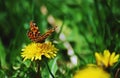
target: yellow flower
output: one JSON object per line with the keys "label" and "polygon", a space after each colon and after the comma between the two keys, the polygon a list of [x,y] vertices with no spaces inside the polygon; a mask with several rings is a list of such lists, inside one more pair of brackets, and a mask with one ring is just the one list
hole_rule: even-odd
{"label": "yellow flower", "polygon": [[35,42],[31,43],[23,49],[22,48],[23,53],[22,51],[21,56],[25,59],[23,60],[30,59],[32,60],[30,61],[37,60],[41,60],[42,58],[42,56],[44,56],[48,58],[52,58],[55,57],[58,50],[54,45],[53,46],[51,42],[41,43],[33,43]]}
{"label": "yellow flower", "polygon": [[110,74],[105,71],[101,68],[96,66],[97,65],[89,65],[91,66],[86,66],[86,68],[82,69],[77,72],[76,73],[73,78],[110,78]]}
{"label": "yellow flower", "polygon": [[104,52],[105,53],[101,54],[97,52],[95,54],[96,59],[98,67],[99,66],[103,66],[104,65],[106,67],[113,66],[115,62],[116,63],[118,61],[119,57],[118,53],[116,56],[114,51],[112,54],[108,51],[110,50],[104,50]]}

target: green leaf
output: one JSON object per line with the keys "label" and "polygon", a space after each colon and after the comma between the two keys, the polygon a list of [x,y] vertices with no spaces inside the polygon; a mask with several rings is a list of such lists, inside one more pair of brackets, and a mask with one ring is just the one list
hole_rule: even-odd
{"label": "green leaf", "polygon": [[1,38],[0,41],[0,60],[1,66],[2,68],[6,68],[7,67],[6,60],[5,61],[6,57],[6,54],[5,49],[2,43]]}
{"label": "green leaf", "polygon": [[[56,58],[52,60],[49,62],[49,66],[53,75],[55,76],[56,71],[57,73],[58,67],[56,62],[58,58],[57,56]],[[49,78],[51,78],[51,75],[49,73]]]}

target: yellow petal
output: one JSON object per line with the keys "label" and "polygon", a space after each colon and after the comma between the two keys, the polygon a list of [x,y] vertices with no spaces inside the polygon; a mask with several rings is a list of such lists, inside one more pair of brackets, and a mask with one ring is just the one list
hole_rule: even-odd
{"label": "yellow petal", "polygon": [[119,54],[118,54],[114,57],[114,61],[118,61],[119,58]]}
{"label": "yellow petal", "polygon": [[104,58],[103,57],[103,62],[106,68],[107,66],[108,68],[109,62],[110,54],[109,50],[104,50],[103,56]]}
{"label": "yellow petal", "polygon": [[109,64],[110,66],[114,66],[112,65],[117,62],[119,57],[119,55],[115,55],[115,53],[114,51],[110,57]]}
{"label": "yellow petal", "polygon": [[109,50],[104,50],[103,56],[108,57],[110,56],[110,54]]}
{"label": "yellow petal", "polygon": [[30,59],[31,59],[31,61],[39,59],[37,60],[40,60],[42,59],[42,56],[44,56],[48,58],[53,58],[57,52],[58,50],[51,42],[39,43],[35,43],[33,42],[31,43],[23,49],[22,50],[23,52],[21,54],[22,57],[26,59],[23,60]]}
{"label": "yellow petal", "polygon": [[95,55],[95,56],[97,63],[98,66],[102,66],[102,62],[103,58],[102,60],[102,55],[96,52]]}
{"label": "yellow petal", "polygon": [[109,65],[112,66],[113,65],[113,61],[115,56],[115,53],[112,53],[111,57],[110,55]]}
{"label": "yellow petal", "polygon": [[80,70],[75,74],[73,78],[110,78],[110,74],[98,67],[94,65],[95,66],[90,66],[83,68],[85,69]]}

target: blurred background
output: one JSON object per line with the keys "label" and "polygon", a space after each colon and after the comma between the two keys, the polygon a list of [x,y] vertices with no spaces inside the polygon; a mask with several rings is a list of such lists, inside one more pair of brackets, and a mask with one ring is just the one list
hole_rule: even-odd
{"label": "blurred background", "polygon": [[[21,50],[23,47],[31,42],[29,38],[27,36],[27,32],[29,29],[29,24],[31,20],[34,20],[39,28],[41,34],[46,32],[46,31],[54,26],[57,26],[56,32],[50,37],[46,40],[52,41],[56,46],[59,50],[55,59],[50,60],[49,63],[50,68],[54,75],[56,75],[56,78],[72,78],[76,70],[81,67],[89,63],[95,63],[94,51],[95,52],[103,52],[103,50],[107,49],[111,52],[115,51],[116,53],[120,53],[120,4],[119,6],[120,0],[0,0],[0,78],[33,78],[35,74],[35,69],[31,66],[31,62],[27,61],[23,62],[23,60],[21,56]],[[45,78],[50,78],[49,71],[47,71],[47,67],[43,64],[44,68],[42,72],[42,77]],[[119,64],[113,70],[113,74],[119,66]]]}

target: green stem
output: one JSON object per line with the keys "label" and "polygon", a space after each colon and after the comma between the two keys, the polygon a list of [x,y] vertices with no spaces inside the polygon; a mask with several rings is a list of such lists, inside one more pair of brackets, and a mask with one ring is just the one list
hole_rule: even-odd
{"label": "green stem", "polygon": [[37,73],[36,78],[42,78],[40,70],[40,63],[41,62],[37,61]]}

